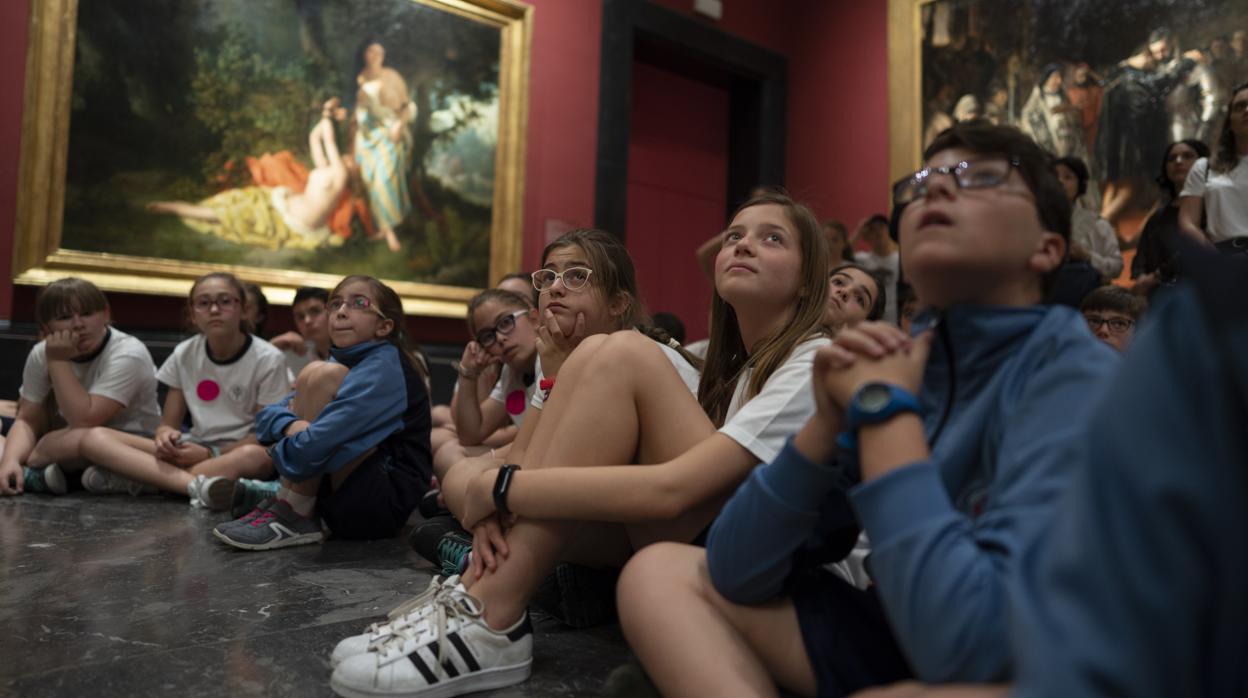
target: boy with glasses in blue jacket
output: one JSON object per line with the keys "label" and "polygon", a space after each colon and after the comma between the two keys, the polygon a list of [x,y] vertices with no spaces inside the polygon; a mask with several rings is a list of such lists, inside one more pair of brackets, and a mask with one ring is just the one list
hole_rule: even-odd
{"label": "boy with glasses in blue jacket", "polygon": [[[711,529],[706,550],[673,544],[653,545],[631,560],[620,581],[620,617],[628,639],[663,695],[776,695],[776,685],[801,695],[839,695],[913,676],[930,681],[987,681],[1008,677],[1007,581],[1020,556],[1054,520],[1057,500],[1071,480],[1077,430],[1117,362],[1113,352],[1090,335],[1085,320],[1071,308],[1041,304],[1069,239],[1070,206],[1043,150],[1016,129],[970,121],[942,133],[925,152],[926,167],[896,185],[902,265],[926,313],[915,318],[913,338],[883,323],[865,323],[844,331],[816,359],[812,381],[819,410],[773,462],[759,466],[735,493]],[[858,537],[859,524],[871,546],[866,566],[873,584],[861,590],[823,567],[843,557]]]}

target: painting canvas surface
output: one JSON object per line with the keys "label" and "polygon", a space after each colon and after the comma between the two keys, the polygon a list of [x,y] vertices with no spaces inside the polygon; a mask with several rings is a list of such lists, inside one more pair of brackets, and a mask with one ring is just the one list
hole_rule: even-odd
{"label": "painting canvas surface", "polygon": [[388,279],[476,287],[487,285],[499,125],[500,29],[433,6],[405,0],[84,0],[78,6],[61,247],[71,250],[332,274],[365,273]]}

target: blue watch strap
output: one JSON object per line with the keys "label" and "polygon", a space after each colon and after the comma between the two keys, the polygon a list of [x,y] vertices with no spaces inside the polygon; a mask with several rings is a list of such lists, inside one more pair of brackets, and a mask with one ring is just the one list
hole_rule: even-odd
{"label": "blue watch strap", "polygon": [[872,382],[864,385],[856,391],[847,409],[846,432],[856,432],[862,426],[882,423],[902,412],[920,413],[920,407],[917,397],[909,391],[896,385],[879,382]]}

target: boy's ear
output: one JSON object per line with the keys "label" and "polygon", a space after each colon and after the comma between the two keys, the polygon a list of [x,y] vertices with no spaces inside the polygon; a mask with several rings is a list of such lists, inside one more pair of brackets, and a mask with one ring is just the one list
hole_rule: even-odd
{"label": "boy's ear", "polygon": [[1059,267],[1066,256],[1067,242],[1060,234],[1047,231],[1042,233],[1038,240],[1028,263],[1030,269],[1042,275],[1046,275]]}

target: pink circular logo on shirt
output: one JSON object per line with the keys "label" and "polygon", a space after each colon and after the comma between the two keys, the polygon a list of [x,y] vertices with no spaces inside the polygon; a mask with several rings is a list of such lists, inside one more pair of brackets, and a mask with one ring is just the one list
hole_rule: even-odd
{"label": "pink circular logo on shirt", "polygon": [[198,383],[196,390],[197,395],[202,401],[209,402],[215,400],[220,394],[221,390],[219,384],[210,379],[206,379]]}
{"label": "pink circular logo on shirt", "polygon": [[522,390],[515,390],[507,396],[505,404],[507,412],[512,415],[518,415],[524,412],[526,407],[525,392]]}

